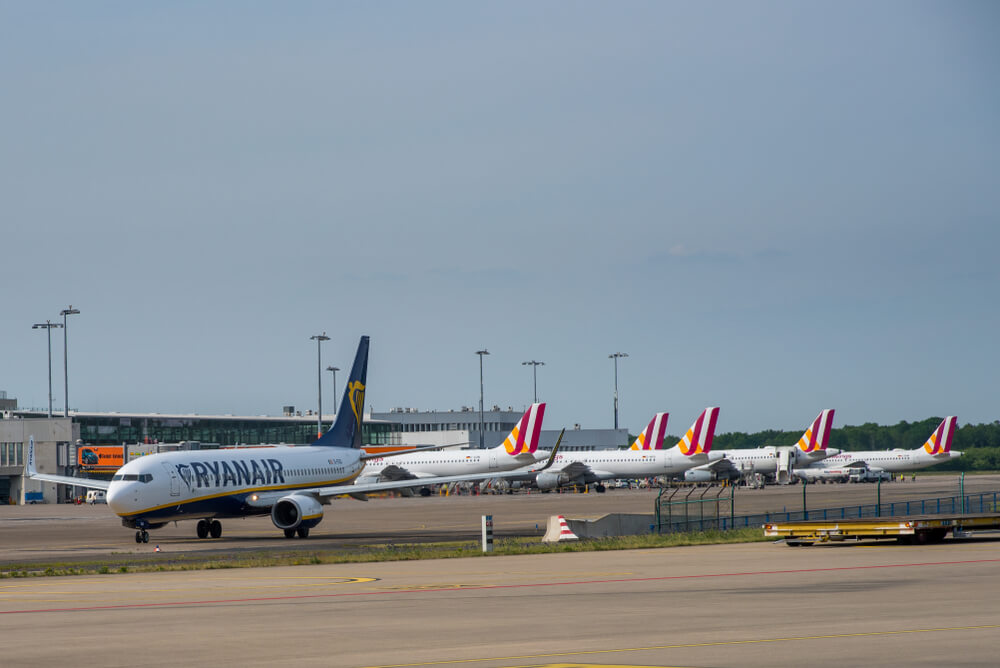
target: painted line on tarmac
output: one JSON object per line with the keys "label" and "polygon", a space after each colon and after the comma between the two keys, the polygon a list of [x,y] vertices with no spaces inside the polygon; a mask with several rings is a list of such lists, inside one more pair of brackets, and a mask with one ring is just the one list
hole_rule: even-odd
{"label": "painted line on tarmac", "polygon": [[[945,566],[996,563],[1000,562],[1000,558],[987,559],[831,567],[723,573],[715,573],[629,578],[512,584],[465,586],[459,589],[450,586],[433,589],[389,590],[319,594],[304,594],[267,597],[238,598],[87,606],[59,608],[10,610],[0,610],[0,615],[13,614],[43,613],[187,606],[221,604],[267,602],[332,598],[381,596],[414,593],[540,588],[595,584],[609,584],[749,576],[782,575],[805,573],[856,571],[863,570]],[[368,578],[351,578],[363,583]]]}
{"label": "painted line on tarmac", "polygon": [[882,631],[771,638],[648,646],[644,647],[559,652],[452,660],[372,666],[366,668],[412,668],[422,666],[452,665],[472,663],[510,661],[543,658],[611,654],[663,650],[729,646],[829,639],[846,639],[866,637],[881,637],[899,635],[1000,629],[1000,624],[987,625]]}

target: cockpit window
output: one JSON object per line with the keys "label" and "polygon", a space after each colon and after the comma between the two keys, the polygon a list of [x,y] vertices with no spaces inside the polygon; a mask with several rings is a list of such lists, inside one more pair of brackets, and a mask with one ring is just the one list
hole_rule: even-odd
{"label": "cockpit window", "polygon": [[152,474],[125,474],[117,473],[112,478],[113,481],[137,481],[145,483],[151,482],[153,478]]}

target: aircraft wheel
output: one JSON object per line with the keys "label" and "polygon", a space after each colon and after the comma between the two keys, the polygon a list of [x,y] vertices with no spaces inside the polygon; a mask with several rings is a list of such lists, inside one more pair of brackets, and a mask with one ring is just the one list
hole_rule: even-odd
{"label": "aircraft wheel", "polygon": [[296,534],[296,530],[293,528],[289,528],[291,529],[284,529],[284,536],[289,539],[294,538]]}
{"label": "aircraft wheel", "polygon": [[595,491],[598,493],[604,493],[606,490],[606,486],[602,484],[596,484],[595,487]]}
{"label": "aircraft wheel", "polygon": [[136,531],[135,536],[135,542],[138,543],[142,543],[142,532],[140,531]]}
{"label": "aircraft wheel", "polygon": [[217,520],[212,520],[209,524],[209,531],[212,538],[215,539],[220,538],[222,534],[222,527],[221,523]]}
{"label": "aircraft wheel", "polygon": [[207,537],[209,533],[209,523],[203,519],[198,521],[196,529],[197,536],[199,539],[203,539]]}
{"label": "aircraft wheel", "polygon": [[309,535],[309,527],[299,526],[297,529],[297,533],[300,539],[306,539]]}
{"label": "aircraft wheel", "polygon": [[148,543],[149,541],[149,535],[147,531],[143,530],[141,532],[141,542],[144,543]]}

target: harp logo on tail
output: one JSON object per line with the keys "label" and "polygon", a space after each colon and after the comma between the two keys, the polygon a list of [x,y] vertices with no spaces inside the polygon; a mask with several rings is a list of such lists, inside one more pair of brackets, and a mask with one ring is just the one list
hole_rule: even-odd
{"label": "harp logo on tail", "polygon": [[362,420],[365,392],[365,385],[359,381],[353,381],[349,384],[348,391],[349,399],[352,411],[356,419],[358,425],[362,424]]}

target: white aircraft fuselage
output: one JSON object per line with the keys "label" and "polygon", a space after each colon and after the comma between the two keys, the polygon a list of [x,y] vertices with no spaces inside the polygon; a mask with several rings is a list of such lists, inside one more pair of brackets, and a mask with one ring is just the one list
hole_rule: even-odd
{"label": "white aircraft fuselage", "polygon": [[871,470],[881,470],[894,473],[907,472],[926,468],[959,457],[963,453],[956,451],[951,451],[933,455],[928,454],[921,449],[915,450],[899,450],[843,452],[811,465],[811,468],[841,468],[857,462],[864,462]]}
{"label": "white aircraft fuselage", "polygon": [[185,451],[148,455],[132,461],[120,468],[111,481],[107,495],[108,505],[128,527],[141,529],[155,527],[174,520],[210,517],[238,517],[271,512],[269,506],[255,507],[247,502],[252,495],[272,492],[287,493],[349,483],[358,476],[363,467],[360,450],[315,446]]}

